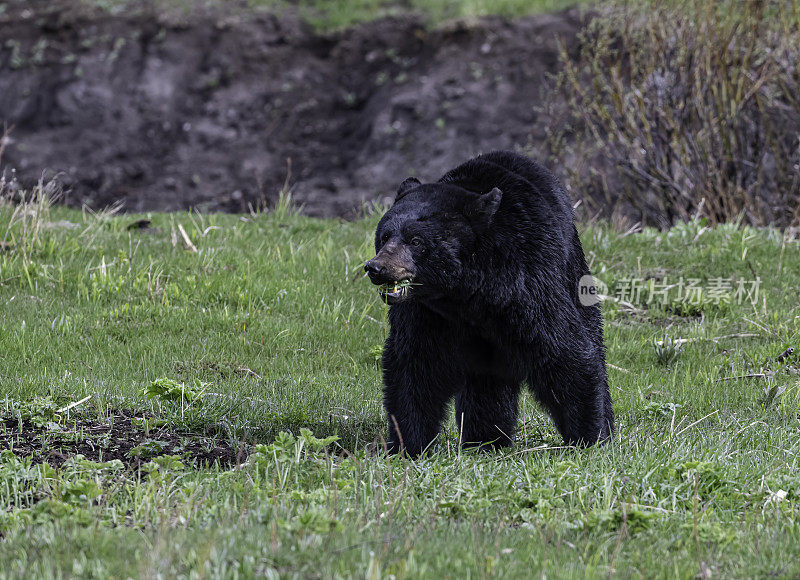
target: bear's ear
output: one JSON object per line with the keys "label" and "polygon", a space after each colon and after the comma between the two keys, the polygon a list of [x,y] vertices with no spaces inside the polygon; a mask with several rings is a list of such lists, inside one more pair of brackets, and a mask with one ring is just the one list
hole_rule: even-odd
{"label": "bear's ear", "polygon": [[417,186],[421,185],[421,182],[417,178],[413,177],[409,177],[402,182],[399,187],[397,193],[395,200],[396,201],[400,200],[406,193]]}
{"label": "bear's ear", "polygon": [[491,222],[501,202],[503,194],[499,188],[495,187],[488,193],[480,195],[471,205],[469,209],[469,216],[475,218],[483,220],[488,224]]}

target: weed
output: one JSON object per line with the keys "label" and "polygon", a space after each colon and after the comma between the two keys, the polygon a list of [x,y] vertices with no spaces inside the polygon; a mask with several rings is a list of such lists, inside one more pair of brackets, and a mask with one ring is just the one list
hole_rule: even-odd
{"label": "weed", "polygon": [[144,388],[144,394],[147,399],[157,399],[163,402],[179,403],[181,406],[188,405],[198,405],[202,403],[202,396],[210,384],[196,381],[194,385],[187,385],[183,382],[179,382],[172,379],[162,378],[152,382]]}
{"label": "weed", "polygon": [[128,451],[128,456],[144,460],[152,458],[162,454],[167,449],[168,443],[164,441],[149,439],[144,442],[134,447]]}
{"label": "weed", "polygon": [[669,366],[677,360],[681,353],[685,343],[679,339],[673,339],[665,334],[664,339],[653,339],[653,346],[658,364],[664,366]]}
{"label": "weed", "polygon": [[33,256],[42,243],[41,236],[43,224],[47,222],[50,208],[55,200],[60,196],[60,186],[55,180],[45,183],[41,181],[29,193],[19,188],[15,180],[7,181],[4,174],[0,178],[0,215],[7,214],[2,220],[5,224],[5,229],[0,245],[0,251],[4,250],[14,258],[20,257],[23,265],[26,269],[31,265]]}
{"label": "weed", "polygon": [[772,381],[769,381],[767,386],[763,390],[763,395],[759,402],[764,409],[768,409],[779,402],[786,389],[786,385],[780,385],[776,384]]}

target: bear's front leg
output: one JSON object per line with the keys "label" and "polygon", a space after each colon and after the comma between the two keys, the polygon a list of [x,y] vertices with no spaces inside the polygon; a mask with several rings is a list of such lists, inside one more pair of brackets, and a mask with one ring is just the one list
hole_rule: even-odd
{"label": "bear's front leg", "polygon": [[435,349],[426,350],[417,344],[395,344],[396,336],[390,335],[385,347],[383,356],[384,402],[388,420],[388,446],[390,452],[397,453],[403,450],[411,457],[417,457],[431,444],[439,432],[450,400],[456,391],[463,387],[463,381],[452,368],[452,363],[440,359],[442,354]]}
{"label": "bear's front leg", "polygon": [[431,444],[438,434],[452,393],[450,389],[445,393],[432,387],[432,377],[430,372],[410,372],[407,367],[400,372],[384,371],[384,403],[388,419],[388,448],[391,453],[397,453],[403,450],[411,457],[417,457]]}
{"label": "bear's front leg", "polygon": [[489,376],[480,375],[467,378],[467,387],[455,396],[456,425],[459,430],[459,437],[464,447],[475,446],[488,449],[495,449],[511,445],[517,425],[519,385],[510,384],[505,380]]}

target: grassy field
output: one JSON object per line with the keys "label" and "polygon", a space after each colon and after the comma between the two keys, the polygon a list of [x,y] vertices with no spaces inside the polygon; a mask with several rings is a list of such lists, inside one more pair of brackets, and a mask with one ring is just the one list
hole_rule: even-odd
{"label": "grassy field", "polygon": [[[524,400],[515,448],[501,453],[459,452],[453,418],[430,456],[414,462],[376,454],[384,430],[377,359],[385,332],[385,311],[360,267],[370,256],[377,211],[356,222],[324,221],[299,216],[285,203],[272,213],[239,216],[184,214],[141,216],[82,213],[35,202],[25,206],[0,205],[0,435],[11,441],[0,457],[0,577],[32,577],[438,577],[753,576],[800,574],[800,513],[798,356],[786,350],[798,346],[800,249],[796,235],[729,225],[707,230],[698,220],[663,232],[620,233],[601,223],[582,227],[582,239],[593,270],[617,298],[604,302],[610,380],[619,427],[615,442],[601,449],[564,449],[554,428],[529,397]],[[114,448],[113,429],[98,434],[79,426],[125,420],[119,411],[128,410],[137,428],[196,435],[249,454],[244,465],[202,465],[180,449],[143,445],[137,461],[105,461],[101,451]],[[647,278],[659,287],[681,279],[706,289],[687,301],[670,295],[660,306],[643,291],[639,298],[623,289]],[[35,453],[22,452],[11,429],[22,422],[35,432]],[[96,462],[69,454],[75,440],[101,452]],[[738,283],[757,280],[759,296],[737,296]],[[127,229],[146,216],[150,227]]]}
{"label": "grassy field", "polygon": [[424,0],[410,0],[403,2],[383,0],[302,0],[291,2],[287,0],[243,0],[236,2],[223,0],[81,0],[85,5],[98,7],[110,13],[117,13],[143,10],[156,10],[158,14],[166,12],[174,15],[189,14],[199,9],[221,9],[243,15],[265,12],[279,12],[291,6],[296,7],[298,13],[318,30],[323,32],[342,29],[359,23],[372,21],[382,17],[403,15],[412,13],[419,14],[433,26],[449,19],[490,15],[515,16],[559,10],[577,4],[582,0],[449,0],[438,2],[431,2]]}

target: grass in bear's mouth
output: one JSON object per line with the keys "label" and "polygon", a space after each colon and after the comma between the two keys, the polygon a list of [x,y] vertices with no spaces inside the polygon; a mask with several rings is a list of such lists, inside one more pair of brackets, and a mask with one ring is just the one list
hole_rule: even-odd
{"label": "grass in bear's mouth", "polygon": [[391,283],[386,283],[379,286],[379,293],[381,297],[391,296],[397,298],[402,298],[406,296],[414,284],[410,278],[409,278],[398,281],[395,281]]}

